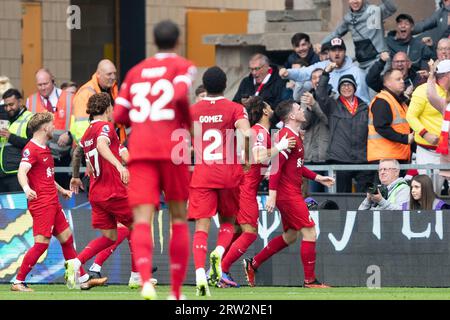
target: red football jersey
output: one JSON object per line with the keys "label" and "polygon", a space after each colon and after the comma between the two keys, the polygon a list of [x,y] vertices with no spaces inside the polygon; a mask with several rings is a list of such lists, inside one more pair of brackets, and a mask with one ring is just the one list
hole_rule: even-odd
{"label": "red football jersey", "polygon": [[201,101],[191,106],[191,115],[194,126],[194,138],[193,144],[195,152],[195,166],[191,181],[191,187],[198,188],[232,188],[239,185],[243,172],[242,167],[237,158],[236,146],[235,125],[238,120],[247,118],[247,113],[243,106],[222,97],[206,97]]}
{"label": "red football jersey", "polygon": [[21,164],[25,164],[30,167],[30,169],[27,174],[29,186],[36,192],[37,198],[28,202],[28,206],[29,210],[39,209],[59,202],[54,177],[54,161],[50,150],[47,146],[39,144],[36,140],[31,139],[23,149],[22,154]]}
{"label": "red football jersey", "polygon": [[[257,193],[258,187],[260,183],[264,177],[265,172],[268,168],[268,164],[264,164],[252,164],[248,172],[245,173],[243,181],[240,187],[241,193],[249,194],[253,195]],[[271,139],[269,131],[266,128],[259,124],[255,124],[252,128],[251,145],[251,149],[252,151],[258,148],[262,148],[271,149]]]}
{"label": "red football jersey", "polygon": [[167,160],[171,159],[172,151],[175,146],[185,143],[185,139],[178,136],[176,130],[182,128],[190,128],[189,103],[188,94],[196,69],[191,62],[173,53],[159,53],[152,57],[147,59],[136,65],[128,72],[120,89],[119,96],[115,99],[114,118],[116,122],[131,126],[132,131],[129,137],[128,147],[130,154],[130,161],[138,159],[146,159]]}
{"label": "red football jersey", "polygon": [[303,143],[299,135],[299,133],[286,126],[279,131],[278,136],[283,138],[287,133],[287,138],[294,137],[296,142],[295,148],[285,150],[279,153],[278,158],[278,163],[274,163],[272,159],[272,169],[269,181],[269,190],[277,190],[277,200],[288,200],[297,198],[302,195],[301,189],[303,176],[309,179],[314,180],[317,174],[304,167],[304,150]]}
{"label": "red football jersey", "polygon": [[111,198],[127,198],[127,191],[125,185],[121,182],[120,174],[114,166],[100,155],[97,149],[97,139],[100,137],[106,137],[110,143],[109,147],[114,156],[121,162],[120,153],[121,145],[113,124],[109,122],[94,120],[90,124],[80,141],[80,145],[83,149],[87,161],[93,169],[90,179],[89,198],[90,201],[105,201]]}

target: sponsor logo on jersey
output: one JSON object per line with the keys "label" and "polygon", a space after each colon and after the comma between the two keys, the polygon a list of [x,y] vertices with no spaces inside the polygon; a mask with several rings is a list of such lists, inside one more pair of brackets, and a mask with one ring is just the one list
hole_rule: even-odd
{"label": "sponsor logo on jersey", "polygon": [[297,168],[302,167],[303,161],[303,159],[302,158],[298,158],[297,161]]}

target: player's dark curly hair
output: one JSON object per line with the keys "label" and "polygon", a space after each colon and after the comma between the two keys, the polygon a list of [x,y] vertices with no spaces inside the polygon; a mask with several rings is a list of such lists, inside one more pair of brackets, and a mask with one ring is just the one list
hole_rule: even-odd
{"label": "player's dark curly hair", "polygon": [[259,96],[252,96],[250,97],[249,97],[245,104],[249,117],[249,121],[252,126],[259,122],[263,115],[263,110],[269,105]]}
{"label": "player's dark curly hair", "polygon": [[202,80],[204,86],[206,90],[209,94],[220,94],[224,92],[226,87],[227,78],[225,73],[219,66],[214,66],[207,69],[203,75]]}
{"label": "player's dark curly hair", "polygon": [[292,111],[293,105],[295,102],[294,100],[286,100],[281,102],[277,105],[277,106],[275,110],[276,115],[281,121],[286,122],[288,116],[291,112]]}
{"label": "player's dark curly hair", "polygon": [[111,104],[110,95],[104,92],[100,92],[102,93],[97,93],[91,96],[88,101],[86,113],[89,114],[89,119],[92,120],[94,116],[104,114],[107,109]]}
{"label": "player's dark curly hair", "polygon": [[153,30],[153,34],[155,43],[158,48],[163,50],[172,49],[176,46],[177,41],[179,37],[180,32],[178,27],[175,23],[170,20],[164,20],[155,25]]}

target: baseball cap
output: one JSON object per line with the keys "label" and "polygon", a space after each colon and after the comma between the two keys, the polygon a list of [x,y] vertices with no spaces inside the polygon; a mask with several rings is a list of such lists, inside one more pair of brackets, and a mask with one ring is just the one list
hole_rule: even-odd
{"label": "baseball cap", "polygon": [[446,59],[448,60],[443,60],[439,62],[436,68],[436,72],[437,74],[441,74],[450,72],[450,60]]}
{"label": "baseball cap", "polygon": [[329,49],[332,50],[334,48],[340,48],[344,50],[346,50],[345,42],[344,42],[342,38],[340,38],[336,37],[336,38],[331,39],[329,43],[328,44]]}
{"label": "baseball cap", "polygon": [[399,14],[396,18],[396,22],[399,23],[400,20],[407,20],[412,24],[414,24],[414,20],[413,20],[412,16],[409,16],[411,15],[404,13]]}

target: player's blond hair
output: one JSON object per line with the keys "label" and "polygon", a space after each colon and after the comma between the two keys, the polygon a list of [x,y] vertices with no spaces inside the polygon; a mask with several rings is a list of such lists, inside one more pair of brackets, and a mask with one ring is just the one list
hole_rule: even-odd
{"label": "player's blond hair", "polygon": [[33,115],[28,124],[29,127],[32,133],[33,133],[39,130],[43,124],[50,123],[48,122],[53,122],[54,118],[53,114],[49,112],[45,111],[47,112],[41,112],[34,115]]}

